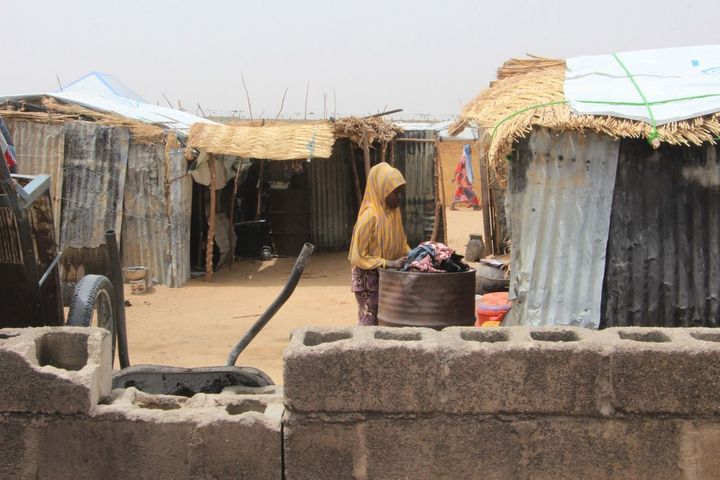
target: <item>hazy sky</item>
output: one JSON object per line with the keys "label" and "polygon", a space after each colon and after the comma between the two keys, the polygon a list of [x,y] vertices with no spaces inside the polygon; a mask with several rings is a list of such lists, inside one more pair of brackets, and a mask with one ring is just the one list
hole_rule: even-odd
{"label": "hazy sky", "polygon": [[198,102],[206,112],[222,114],[237,110],[247,117],[247,105],[241,79],[243,73],[249,90],[254,116],[276,117],[284,90],[288,89],[283,116],[303,115],[306,86],[310,83],[308,110],[315,117],[323,113],[323,92],[327,95],[328,114],[333,115],[335,90],[338,115],[375,113],[385,108],[405,108],[402,119],[427,115],[436,118],[451,118],[494,77],[495,69],[507,58],[531,53],[555,58],[651,48],[720,43],[720,2],[716,0],[660,0],[651,2],[627,0],[566,1],[554,0],[448,1],[388,0],[334,1],[312,0],[198,1],[0,0],[5,63],[0,80],[0,94],[54,91],[58,89],[56,74],[64,84],[94,70],[114,75],[150,102],[166,105],[163,95],[195,114]]}

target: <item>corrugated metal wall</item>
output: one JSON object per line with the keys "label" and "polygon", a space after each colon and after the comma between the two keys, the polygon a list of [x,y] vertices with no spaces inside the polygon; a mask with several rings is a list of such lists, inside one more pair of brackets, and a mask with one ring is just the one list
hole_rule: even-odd
{"label": "corrugated metal wall", "polygon": [[353,178],[348,156],[349,148],[345,140],[339,140],[333,148],[333,153],[329,159],[317,159],[312,161],[309,166],[311,223],[312,241],[317,248],[328,251],[335,251],[345,249],[349,247],[354,221]]}
{"label": "corrugated metal wall", "polygon": [[173,140],[174,135],[169,135],[166,146],[166,155],[165,159],[169,178],[169,192],[167,208],[170,222],[170,246],[171,262],[165,266],[166,271],[171,272],[167,275],[169,287],[177,287],[184,285],[190,278],[191,274],[190,255],[191,243],[190,238],[191,226],[193,181],[187,170],[188,163],[184,157],[183,147]]}
{"label": "corrugated metal wall", "polygon": [[166,186],[165,149],[163,144],[142,144],[131,140],[129,145],[127,170],[123,208],[124,216],[122,230],[122,265],[127,266],[140,265],[148,267],[155,283],[167,283],[169,279],[165,267],[171,263],[169,236],[170,232],[166,196]]}
{"label": "corrugated metal wall", "polygon": [[70,122],[65,125],[64,169],[60,245],[64,255],[62,262],[66,276],[69,272],[71,281],[73,276],[72,272],[79,269],[80,273],[96,273],[107,274],[104,232],[112,227],[120,235],[122,224],[122,211],[129,144],[129,132],[127,128],[106,126],[85,122]]}
{"label": "corrugated metal wall", "polygon": [[663,145],[655,151],[643,140],[622,140],[620,148],[619,161],[607,251],[607,265],[603,289],[603,326],[720,326],[720,166],[718,162],[718,146],[686,148]]}
{"label": "corrugated metal wall", "polygon": [[16,119],[8,119],[6,122],[13,138],[17,153],[18,167],[18,172],[27,175],[48,174],[51,178],[50,194],[53,204],[53,212],[55,228],[55,238],[60,238],[61,204],[60,196],[62,192],[65,136],[63,124],[46,124]]}
{"label": "corrugated metal wall", "polygon": [[523,325],[577,325],[597,328],[600,322],[602,285],[608,229],[618,155],[619,143],[607,137],[593,134],[556,133],[536,128],[527,139],[519,143],[512,160],[506,204],[512,243],[512,268],[510,296],[513,301],[513,323]]}
{"label": "corrugated metal wall", "polygon": [[126,128],[104,126],[87,122],[69,122],[65,124],[46,124],[10,118],[7,122],[17,149],[20,173],[31,175],[45,173],[51,175],[51,190],[56,236],[64,252],[63,270],[67,281],[74,281],[78,267],[81,273],[107,273],[104,231],[112,227],[119,233],[123,265],[142,264],[150,267],[155,280],[171,286],[182,286],[190,277],[190,225],[192,194],[192,180],[188,175],[182,147],[170,133],[168,146],[159,143],[150,145],[133,142]]}
{"label": "corrugated metal wall", "polygon": [[[435,205],[435,142],[402,142],[395,143],[395,165],[403,174],[406,180],[406,204],[403,210],[404,226],[411,248],[426,240],[429,240],[433,229]],[[421,131],[406,131],[400,136],[405,138],[434,139],[436,133],[432,131],[425,130]]]}

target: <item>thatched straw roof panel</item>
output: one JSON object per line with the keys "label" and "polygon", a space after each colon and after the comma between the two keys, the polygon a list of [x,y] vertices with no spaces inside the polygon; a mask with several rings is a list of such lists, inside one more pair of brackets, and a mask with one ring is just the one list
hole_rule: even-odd
{"label": "thatched straw roof panel", "polygon": [[250,158],[276,160],[295,160],[311,158],[329,158],[335,141],[332,124],[328,122],[320,123],[293,123],[281,125],[261,126],[244,126],[195,123],[192,127],[188,139],[188,147],[201,149],[211,153],[233,155],[245,158]]}

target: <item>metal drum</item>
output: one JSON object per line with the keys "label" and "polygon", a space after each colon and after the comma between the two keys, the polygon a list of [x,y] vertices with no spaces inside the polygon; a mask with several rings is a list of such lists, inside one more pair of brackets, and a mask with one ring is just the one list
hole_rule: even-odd
{"label": "metal drum", "polygon": [[448,326],[473,326],[475,321],[474,306],[475,300],[475,270],[457,273],[433,273],[405,272],[379,269],[379,292],[378,323],[382,326],[404,327],[408,326],[441,329]]}

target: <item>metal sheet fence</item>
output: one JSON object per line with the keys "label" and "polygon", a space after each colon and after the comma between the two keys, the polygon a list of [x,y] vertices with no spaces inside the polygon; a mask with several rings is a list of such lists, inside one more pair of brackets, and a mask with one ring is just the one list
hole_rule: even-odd
{"label": "metal sheet fence", "polygon": [[607,265],[603,288],[602,326],[720,326],[720,166],[718,162],[718,146],[686,148],[664,145],[655,151],[642,140],[622,140],[607,249]]}
{"label": "metal sheet fence", "polygon": [[312,240],[317,249],[328,251],[335,251],[345,249],[349,247],[354,221],[353,179],[348,156],[349,148],[344,141],[338,141],[334,147],[332,156],[327,159],[314,159],[309,166],[311,211],[311,230]]}
{"label": "metal sheet fence", "polygon": [[611,138],[594,134],[558,133],[536,128],[526,140],[520,142],[512,160],[506,204],[512,241],[512,268],[510,296],[513,301],[513,323],[532,326],[564,324],[597,328],[600,321],[602,285],[608,229],[619,144]]}

